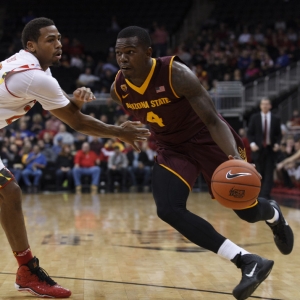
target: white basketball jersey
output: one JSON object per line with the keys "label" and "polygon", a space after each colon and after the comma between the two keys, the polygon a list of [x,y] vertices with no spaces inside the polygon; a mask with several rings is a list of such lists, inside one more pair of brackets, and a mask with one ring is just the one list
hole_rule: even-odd
{"label": "white basketball jersey", "polygon": [[43,71],[37,58],[27,51],[22,50],[1,63],[0,64],[0,129],[12,123],[27,113],[32,108],[36,101],[40,102],[45,110],[50,110],[65,106],[70,102],[64,95],[56,79],[52,77],[50,69]]}

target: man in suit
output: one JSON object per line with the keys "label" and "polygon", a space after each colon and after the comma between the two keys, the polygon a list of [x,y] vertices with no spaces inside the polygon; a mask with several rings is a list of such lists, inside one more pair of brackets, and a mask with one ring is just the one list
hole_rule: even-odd
{"label": "man in suit", "polygon": [[281,131],[281,124],[280,119],[273,114],[271,112],[272,105],[270,99],[266,98],[261,98],[260,105],[261,112],[252,115],[250,119],[247,133],[252,153],[252,160],[256,166],[257,169],[262,176],[262,184],[260,196],[271,200],[271,190],[273,186],[273,176],[276,158],[282,136]]}

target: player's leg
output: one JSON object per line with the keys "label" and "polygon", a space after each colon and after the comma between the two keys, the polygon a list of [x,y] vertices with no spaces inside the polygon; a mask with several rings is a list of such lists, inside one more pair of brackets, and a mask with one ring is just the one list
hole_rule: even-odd
{"label": "player's leg", "polygon": [[39,262],[37,258],[32,256],[28,241],[22,209],[22,195],[21,190],[13,176],[4,166],[0,171],[0,217],[2,227],[6,235],[12,250],[18,262],[19,266],[17,273],[16,284],[16,288],[21,291],[28,291],[38,296],[47,295],[56,298],[63,297],[65,298],[71,295],[70,291],[56,284],[39,266]]}
{"label": "player's leg", "polygon": [[[221,235],[214,229],[212,225],[202,218],[192,213],[186,209],[186,204],[189,193],[189,188],[180,178],[160,165],[155,164],[153,170],[152,181],[154,198],[157,206],[157,213],[159,217],[177,230],[192,242],[217,254],[233,262],[237,267],[242,269],[242,279],[233,291],[233,295],[238,299],[245,299],[252,294],[261,282],[267,277],[271,270],[274,262],[249,253]],[[245,276],[245,274],[251,274],[251,277]]]}

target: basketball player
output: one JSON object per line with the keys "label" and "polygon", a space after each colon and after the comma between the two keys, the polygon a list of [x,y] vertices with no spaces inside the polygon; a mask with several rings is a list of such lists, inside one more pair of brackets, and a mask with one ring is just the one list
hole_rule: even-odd
{"label": "basketball player", "polygon": [[[186,209],[186,201],[195,181],[201,171],[210,189],[211,178],[214,171],[219,165],[228,159],[246,159],[244,147],[240,138],[217,112],[210,97],[191,70],[176,57],[168,57],[152,58],[151,40],[147,32],[140,27],[130,26],[119,32],[115,46],[116,58],[120,69],[111,88],[111,97],[144,124],[148,124],[157,143],[158,153],[153,170],[153,193],[157,208],[157,213],[160,218],[172,226],[192,242],[217,254],[233,262],[242,272],[242,278],[239,284],[233,289],[233,295],[238,299],[245,299],[251,295],[260,283],[266,279],[272,268],[274,262],[248,252],[216,232],[210,223]],[[273,231],[276,245],[283,254],[289,254],[293,247],[293,232],[285,220],[277,203],[260,198],[252,205],[246,209],[234,211],[240,218],[249,222],[266,221]]]}
{"label": "basketball player", "polygon": [[[148,130],[136,127],[137,123],[125,123],[120,126],[108,125],[80,112],[81,104],[95,99],[89,88],[79,88],[73,93],[74,98],[70,99],[61,89],[57,82],[51,75],[49,66],[58,65],[62,52],[61,37],[52,20],[44,18],[38,18],[29,22],[25,27],[22,33],[22,41],[25,48],[0,64],[0,128],[5,127],[24,115],[38,100],[44,109],[49,111],[58,118],[76,130],[88,135],[103,137],[117,137],[138,149],[135,142],[147,139],[150,134]],[[0,158],[0,185],[1,223],[19,265],[16,278],[16,288],[20,291],[27,291],[37,296],[55,298],[66,298],[72,295],[70,291],[56,284],[39,265],[39,260],[33,256],[30,249],[24,222],[21,204],[21,190],[11,173],[5,167]]]}

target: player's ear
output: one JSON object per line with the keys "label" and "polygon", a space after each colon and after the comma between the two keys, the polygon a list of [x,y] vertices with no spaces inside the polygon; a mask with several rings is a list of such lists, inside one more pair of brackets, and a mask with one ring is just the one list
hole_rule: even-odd
{"label": "player's ear", "polygon": [[152,57],[152,53],[153,51],[151,47],[149,47],[146,52],[146,54],[148,57]]}
{"label": "player's ear", "polygon": [[28,41],[26,46],[26,50],[27,50],[32,53],[35,53],[36,49],[35,48],[35,43],[31,41]]}

